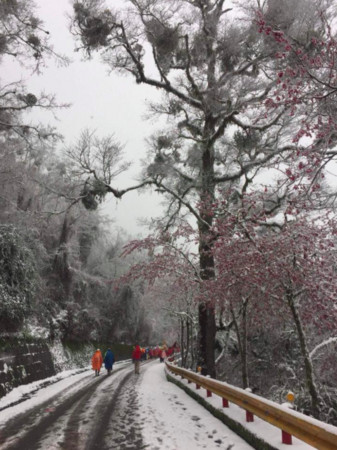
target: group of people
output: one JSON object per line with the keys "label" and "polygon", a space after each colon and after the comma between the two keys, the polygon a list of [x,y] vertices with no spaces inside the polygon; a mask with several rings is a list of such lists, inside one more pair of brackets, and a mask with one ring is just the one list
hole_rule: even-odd
{"label": "group of people", "polygon": [[139,374],[140,366],[140,361],[145,360],[156,358],[160,358],[160,362],[164,362],[168,357],[172,356],[174,352],[180,352],[180,349],[176,341],[171,347],[167,347],[165,341],[162,346],[158,346],[151,348],[152,347],[143,348],[138,345],[135,346],[132,353],[132,359],[134,363],[135,369],[135,374]]}
{"label": "group of people", "polygon": [[134,370],[135,374],[140,374],[140,362],[143,360],[151,359],[155,357],[160,356],[160,361],[162,362],[166,358],[166,354],[165,349],[159,351],[155,353],[153,352],[151,348],[142,348],[138,345],[136,345],[133,350],[132,355],[132,359],[134,363]]}
{"label": "group of people", "polygon": [[106,352],[103,359],[103,357],[100,349],[97,349],[92,357],[91,361],[92,365],[92,368],[95,372],[95,376],[99,376],[103,361],[108,375],[111,373],[115,359],[114,354],[110,348],[106,351]]}
{"label": "group of people", "polygon": [[[133,348],[132,355],[132,360],[134,363],[134,368],[135,374],[140,374],[140,362],[148,359],[159,358],[160,362],[164,362],[167,357],[171,356],[174,352],[179,350],[177,343],[170,347],[167,346],[165,341],[162,346],[157,346],[152,348],[148,347],[147,348],[137,345]],[[95,376],[99,376],[101,368],[104,363],[108,375],[111,373],[115,359],[114,354],[110,348],[105,352],[104,359],[100,349],[97,349],[91,359],[92,368],[95,372]]]}
{"label": "group of people", "polygon": [[161,344],[163,345],[158,345],[155,347],[140,347],[141,355],[141,360],[146,360],[156,358],[160,358],[161,362],[162,361],[168,357],[172,356],[174,352],[178,352],[180,351],[179,347],[177,343],[174,343],[172,347],[168,347],[166,343]]}

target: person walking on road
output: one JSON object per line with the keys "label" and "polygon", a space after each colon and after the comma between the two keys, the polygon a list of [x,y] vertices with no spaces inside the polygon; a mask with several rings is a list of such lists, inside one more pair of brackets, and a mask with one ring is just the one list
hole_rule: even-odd
{"label": "person walking on road", "polygon": [[164,349],[161,351],[160,358],[160,362],[164,362],[167,356],[166,352]]}
{"label": "person walking on road", "polygon": [[98,376],[100,372],[101,367],[103,363],[103,358],[100,349],[97,349],[93,356],[92,357],[91,361],[92,365],[92,368],[95,372],[95,376]]}
{"label": "person walking on road", "polygon": [[106,352],[104,357],[104,361],[105,367],[109,376],[110,372],[111,373],[115,359],[114,355],[111,349],[109,348]]}
{"label": "person walking on road", "polygon": [[140,374],[140,365],[141,355],[142,357],[141,349],[139,345],[136,345],[132,353],[132,359],[134,363],[134,366],[135,374]]}

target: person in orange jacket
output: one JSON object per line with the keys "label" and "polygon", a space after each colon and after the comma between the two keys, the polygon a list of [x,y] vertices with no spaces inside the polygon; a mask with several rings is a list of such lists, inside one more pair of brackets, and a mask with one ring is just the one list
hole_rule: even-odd
{"label": "person in orange jacket", "polygon": [[136,374],[140,374],[140,365],[141,355],[142,357],[141,349],[139,345],[136,345],[132,353],[132,359],[134,363],[135,373]]}
{"label": "person in orange jacket", "polygon": [[91,361],[92,365],[92,368],[95,372],[95,376],[98,376],[100,372],[101,367],[103,363],[103,358],[100,349],[97,349],[93,356],[92,357]]}

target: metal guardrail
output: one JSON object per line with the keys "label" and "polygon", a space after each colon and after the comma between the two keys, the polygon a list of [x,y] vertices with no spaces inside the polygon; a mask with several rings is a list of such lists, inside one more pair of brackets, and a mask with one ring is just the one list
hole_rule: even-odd
{"label": "metal guardrail", "polygon": [[295,436],[299,439],[320,450],[337,450],[337,427],[329,425],[295,411],[284,409],[282,406],[239,388],[233,387],[227,384],[178,367],[166,361],[166,366],[169,371],[195,383],[197,388],[202,387],[207,390],[207,396],[211,396],[211,392],[223,398],[223,406],[228,406],[228,401],[233,403],[241,407],[247,411],[247,421],[253,421],[253,414],[282,430],[282,434],[290,435],[290,442],[283,439],[283,443],[291,444],[291,436]]}

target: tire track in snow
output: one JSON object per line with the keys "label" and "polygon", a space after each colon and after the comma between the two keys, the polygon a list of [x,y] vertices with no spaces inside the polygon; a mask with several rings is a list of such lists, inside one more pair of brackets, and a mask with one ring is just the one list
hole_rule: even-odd
{"label": "tire track in snow", "polygon": [[[84,425],[89,426],[94,421],[90,421],[90,417],[84,420],[83,416],[88,410],[88,405],[91,400],[95,400],[91,391],[86,394],[77,405],[71,414],[68,421],[63,442],[60,444],[60,448],[67,450],[74,450],[86,448],[92,449],[92,442],[101,440],[101,433],[104,433],[104,428],[111,414],[110,406],[115,403],[116,399],[128,378],[131,374],[131,371],[126,374],[121,377],[123,378],[108,376],[110,381],[111,381],[99,395],[97,399],[96,403],[101,403],[103,395],[106,403],[104,406],[99,406],[99,408],[95,406],[90,407],[91,414],[95,411],[95,423],[93,427],[93,431],[89,433],[88,443],[83,442],[83,433],[80,432],[80,427]],[[106,396],[114,394],[108,402]]]}
{"label": "tire track in snow", "polygon": [[[99,420],[100,426],[95,430],[95,434],[84,449],[87,450],[139,450],[147,448],[143,441],[142,435],[142,431],[144,419],[141,418],[139,407],[139,400],[138,393],[136,389],[137,384],[141,381],[142,375],[135,375],[132,370],[124,379],[107,405],[105,412],[103,412]],[[147,369],[148,361],[142,364],[141,374]]]}
{"label": "tire track in snow", "polygon": [[[48,437],[57,422],[64,422],[66,415],[71,417],[66,421],[68,433],[65,438],[64,442],[60,442],[56,448],[63,449],[81,449],[84,447],[78,447],[79,437],[78,429],[81,423],[81,415],[84,409],[87,410],[87,405],[90,400],[95,398],[96,391],[111,377],[102,376],[95,378],[84,386],[77,389],[75,393],[70,392],[74,389],[74,385],[70,386],[60,393],[28,411],[8,421],[0,432],[0,443],[1,449],[16,450],[35,450],[39,448],[47,450],[47,447],[40,447],[41,441]],[[116,370],[113,374],[115,375],[123,368]],[[90,376],[82,381],[87,381]],[[111,379],[116,378],[112,375]]]}

